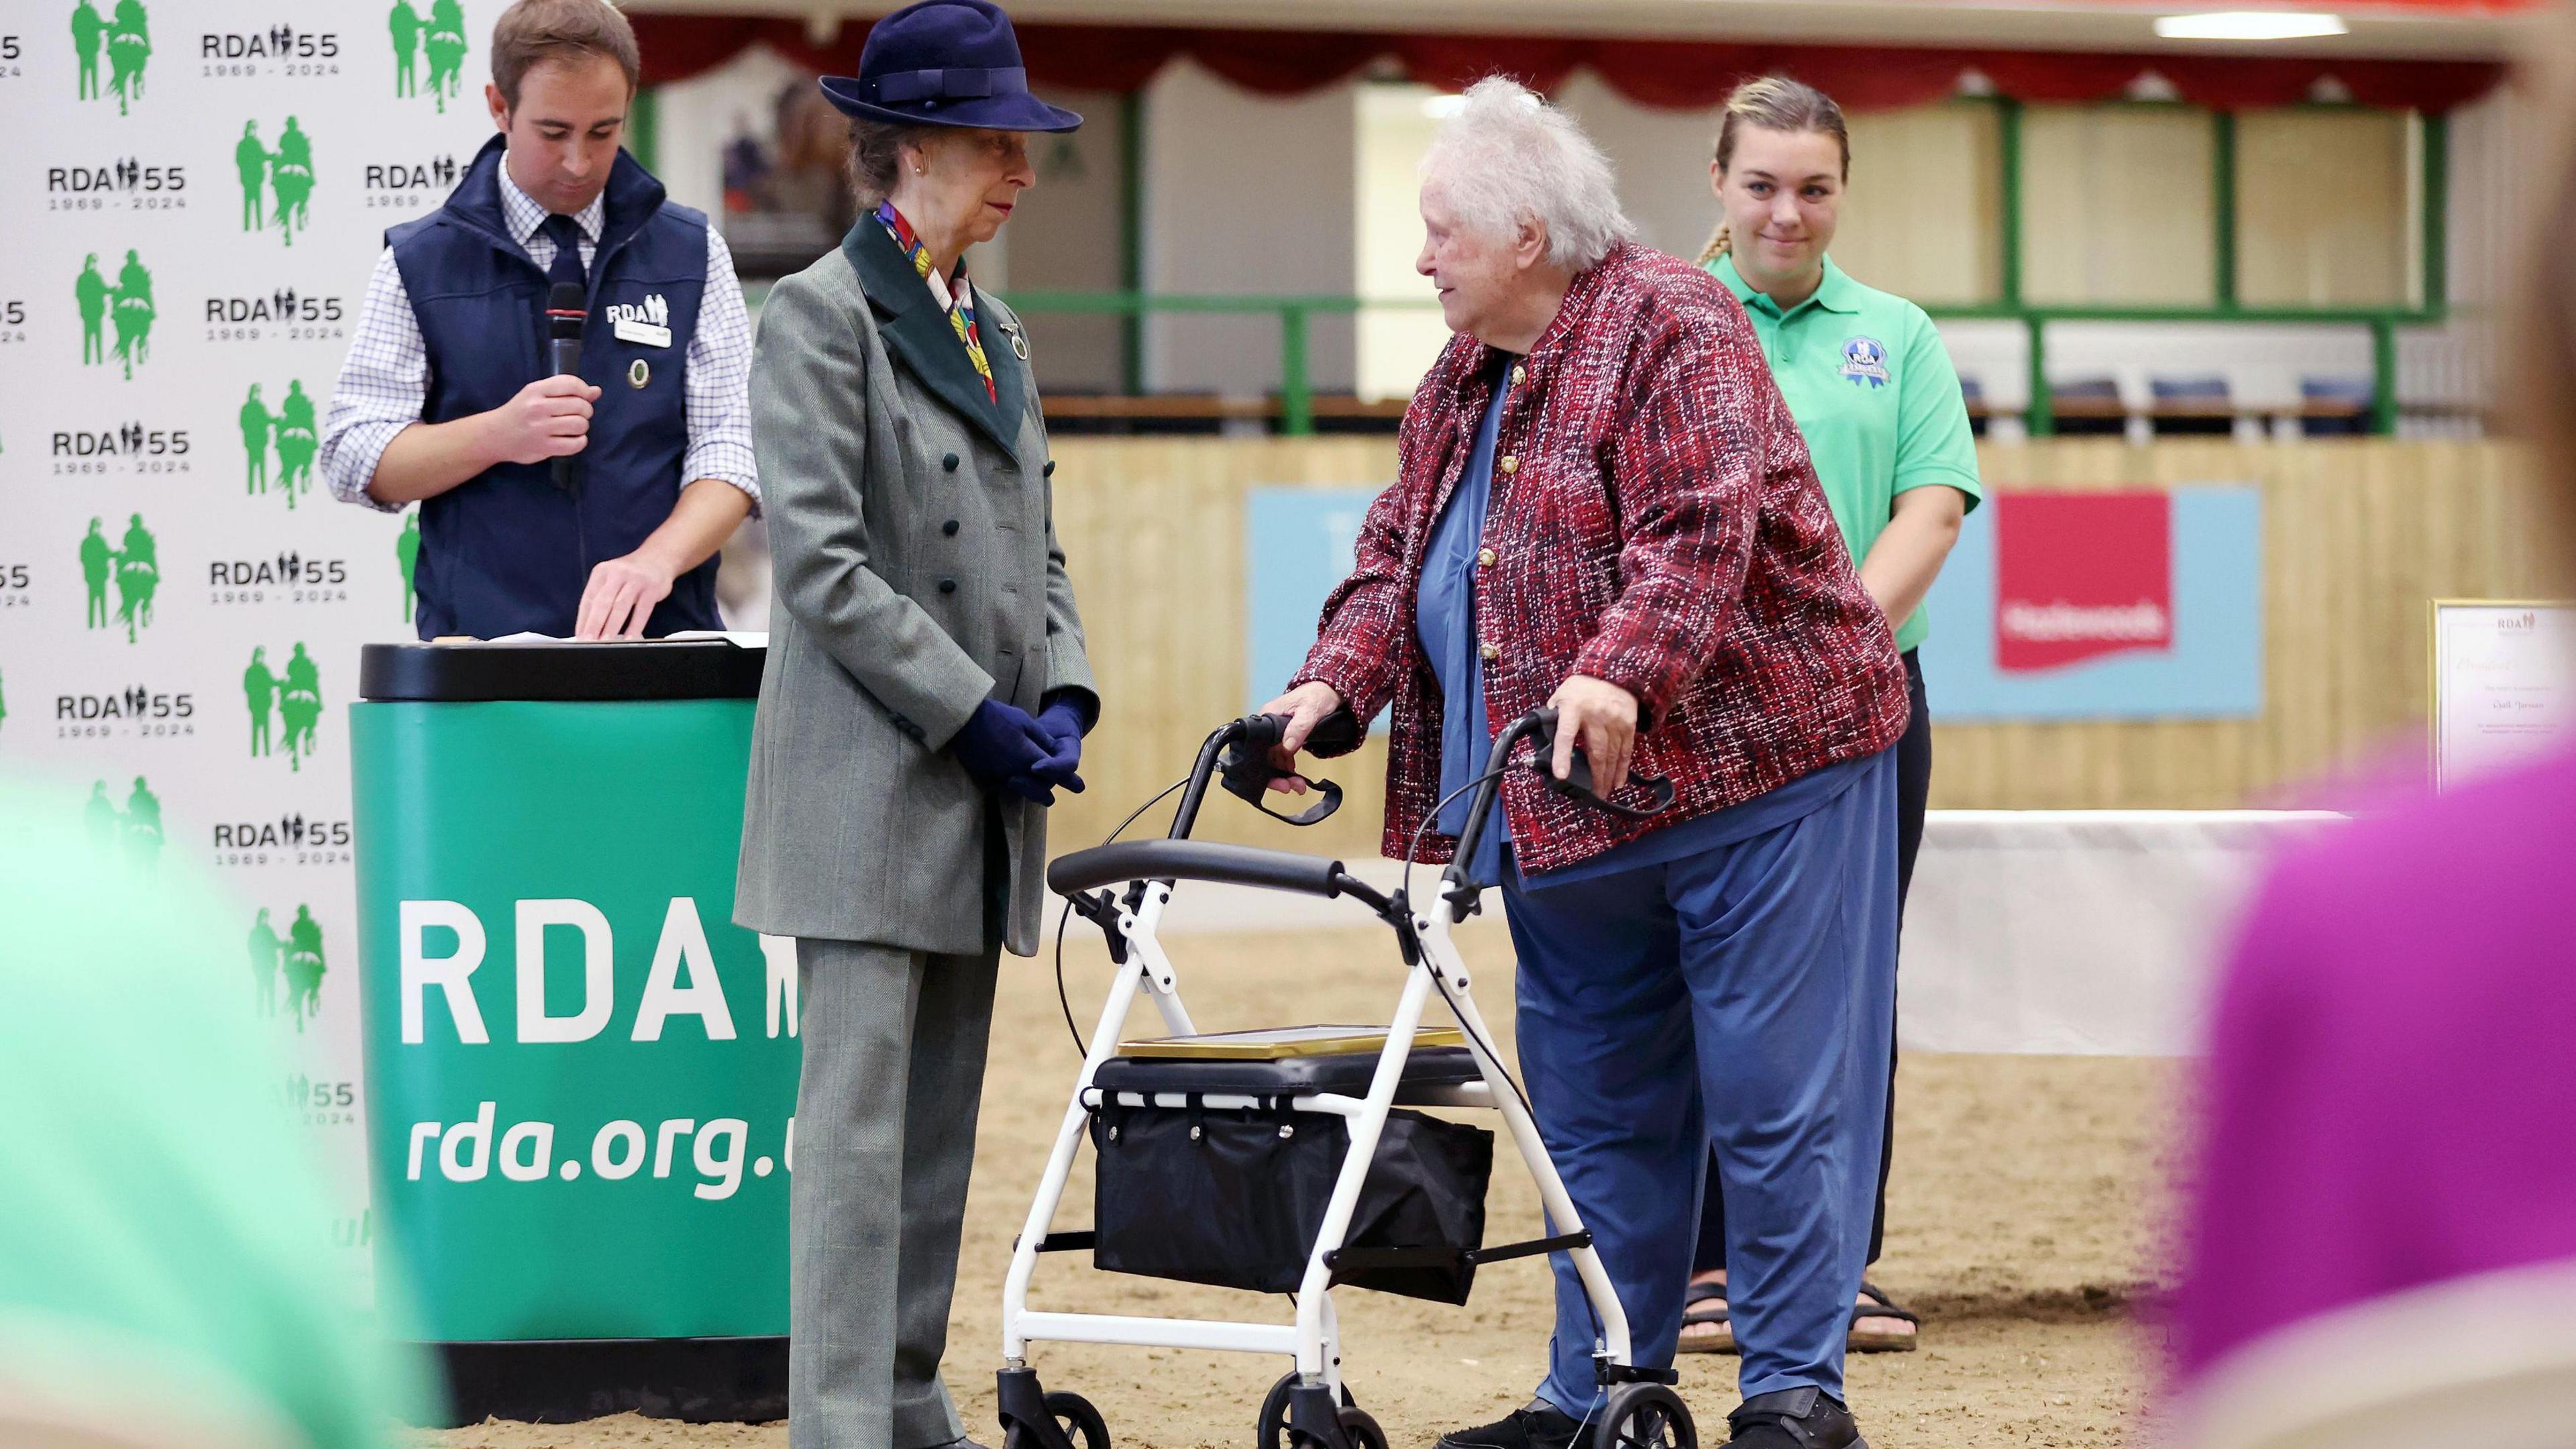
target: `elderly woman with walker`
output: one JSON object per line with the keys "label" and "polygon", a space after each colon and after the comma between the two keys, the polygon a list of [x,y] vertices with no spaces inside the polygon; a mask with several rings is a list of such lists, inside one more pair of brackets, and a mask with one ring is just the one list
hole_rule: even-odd
{"label": "elderly woman with walker", "polygon": [[[1811,86],[1767,76],[1738,86],[1726,104],[1710,173],[1723,218],[1699,260],[1742,304],[1813,461],[1816,473],[1863,585],[1895,631],[1910,702],[1909,722],[1896,748],[1897,901],[1900,919],[1922,836],[1932,760],[1931,725],[1917,649],[1929,630],[1923,601],[1981,490],[1972,431],[1956,373],[1933,323],[1918,305],[1852,280],[1829,257],[1849,172],[1849,131],[1837,103]],[[1736,1346],[1727,1291],[1726,1198],[1719,1179],[1705,1194],[1680,1343],[1682,1352],[1732,1351]],[[1850,1317],[1849,1346],[1858,1351],[1905,1351],[1917,1346],[1917,1317],[1864,1279]],[[1878,1262],[1884,1235],[1886,1180],[1893,1147],[1893,1074],[1891,1070],[1865,1263]]]}
{"label": "elderly woman with walker", "polygon": [[735,920],[796,941],[802,1054],[791,1214],[790,1442],[798,1449],[923,1449],[966,1442],[938,1368],[945,1343],[1000,949],[1036,950],[1048,806],[1058,788],[1077,790],[1081,740],[1099,710],[1071,586],[1053,533],[1047,443],[1019,321],[968,279],[963,253],[996,233],[1033,177],[1025,134],[1073,129],[1081,118],[1030,95],[1009,18],[986,0],[923,0],[875,22],[854,78],[825,78],[824,93],[852,119],[851,169],[863,212],[838,249],[775,288],[766,304],[750,385],[775,572],[771,645],[754,732]]}
{"label": "elderly woman with walker", "polygon": [[[1423,162],[1421,258],[1454,336],[1415,394],[1400,435],[1398,477],[1363,522],[1354,571],[1327,599],[1317,644],[1271,712],[1291,716],[1276,763],[1288,768],[1312,727],[1343,707],[1364,719],[1393,704],[1386,847],[1394,855],[1430,816],[1426,859],[1446,859],[1499,722],[1546,703],[1560,712],[1552,771],[1569,778],[1578,745],[1600,790],[1618,800],[1633,771],[1670,779],[1674,803],[1646,821],[1582,811],[1530,771],[1506,775],[1475,877],[1499,884],[1517,952],[1518,1050],[1539,1129],[1619,1294],[1639,1366],[1668,1365],[1677,1343],[1701,1178],[1712,1151],[1726,1192],[1744,1401],[1730,1418],[1734,1443],[1761,1449],[1847,1449],[1863,1442],[1843,1399],[1844,1330],[1866,1242],[1891,1044],[1895,911],[1894,745],[1907,724],[1904,676],[1885,616],[1862,586],[1744,310],[1706,273],[1633,244],[1603,156],[1571,121],[1519,86],[1497,78],[1472,87]],[[1562,1253],[1550,1370],[1528,1407],[1441,1440],[1444,1449],[1562,1449],[1598,1404],[1592,1313]]]}

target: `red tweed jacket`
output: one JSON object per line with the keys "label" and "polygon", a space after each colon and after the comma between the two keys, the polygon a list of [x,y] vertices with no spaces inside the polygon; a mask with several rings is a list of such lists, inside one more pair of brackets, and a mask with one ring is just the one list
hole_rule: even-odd
{"label": "red tweed jacket", "polygon": [[[1908,708],[1901,666],[1886,620],[1864,591],[1753,330],[1733,296],[1706,272],[1642,247],[1623,245],[1575,280],[1556,317],[1526,358],[1501,423],[1484,543],[1495,562],[1479,570],[1475,605],[1488,654],[1484,686],[1493,729],[1544,703],[1570,674],[1586,674],[1627,688],[1642,704],[1635,771],[1672,778],[1676,805],[1647,823],[1625,823],[1551,795],[1530,773],[1507,775],[1502,800],[1522,869],[1534,872],[1576,863],[1632,838],[1754,797],[1811,771],[1885,748],[1903,732]],[[1443,700],[1416,631],[1415,600],[1431,527],[1464,469],[1489,393],[1486,346],[1454,336],[1416,392],[1400,429],[1398,480],[1373,503],[1358,537],[1355,570],[1327,599],[1318,638],[1295,682],[1328,682],[1363,720],[1394,704],[1384,852],[1399,856],[1437,797]],[[1432,835],[1421,858],[1445,861],[1454,842]]]}

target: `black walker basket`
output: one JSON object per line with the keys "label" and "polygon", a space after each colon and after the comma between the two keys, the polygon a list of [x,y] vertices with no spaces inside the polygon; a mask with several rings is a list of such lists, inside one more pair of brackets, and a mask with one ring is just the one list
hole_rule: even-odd
{"label": "black walker basket", "polygon": [[[1351,1149],[1348,1122],[1336,1113],[1294,1110],[1294,1094],[1351,1086],[1357,1096],[1378,1058],[1374,1053],[1218,1063],[1122,1058],[1104,1063],[1095,1082],[1102,1092],[1091,1112],[1090,1135],[1097,1154],[1093,1254],[1099,1269],[1265,1292],[1292,1292],[1301,1285],[1335,1182]],[[1482,1238],[1494,1148],[1490,1131],[1396,1108],[1389,1112],[1342,1245],[1326,1257],[1333,1283],[1456,1304],[1467,1301]],[[1476,1068],[1463,1048],[1416,1049],[1405,1080],[1472,1077]],[[1183,1106],[1121,1104],[1121,1088],[1147,1102],[1178,1094]],[[1209,1095],[1257,1098],[1257,1106],[1207,1107]]]}

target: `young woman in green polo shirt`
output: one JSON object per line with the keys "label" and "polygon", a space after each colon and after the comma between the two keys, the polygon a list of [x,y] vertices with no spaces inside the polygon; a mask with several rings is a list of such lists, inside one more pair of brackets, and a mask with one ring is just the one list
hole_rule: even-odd
{"label": "young woman in green polo shirt", "polygon": [[[1969,510],[1981,496],[1973,438],[1958,379],[1934,325],[1917,305],[1847,277],[1827,257],[1849,173],[1849,132],[1836,102],[1811,87],[1776,76],[1740,85],[1726,104],[1710,176],[1723,216],[1700,262],[1737,295],[1760,339],[1867,590],[1887,614],[1905,663],[1913,717],[1898,749],[1900,910],[1921,837],[1931,763],[1931,732],[1916,649],[1928,630],[1922,603]],[[1724,1295],[1724,1206],[1712,1172],[1680,1349],[1725,1352],[1734,1346]],[[1917,1321],[1866,1282],[1853,1315],[1849,1346],[1859,1350],[1912,1349]],[[1893,1077],[1868,1262],[1879,1257],[1893,1116]]]}

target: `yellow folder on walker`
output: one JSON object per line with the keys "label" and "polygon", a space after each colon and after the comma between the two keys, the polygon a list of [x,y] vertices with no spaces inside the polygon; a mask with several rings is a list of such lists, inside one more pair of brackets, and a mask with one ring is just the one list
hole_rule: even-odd
{"label": "yellow folder on walker", "polygon": [[[1277,1060],[1292,1057],[1382,1052],[1387,1041],[1387,1027],[1343,1023],[1276,1027],[1121,1042],[1118,1055],[1134,1058],[1248,1060]],[[1456,1027],[1420,1028],[1413,1039],[1417,1047],[1464,1047],[1466,1039]]]}

